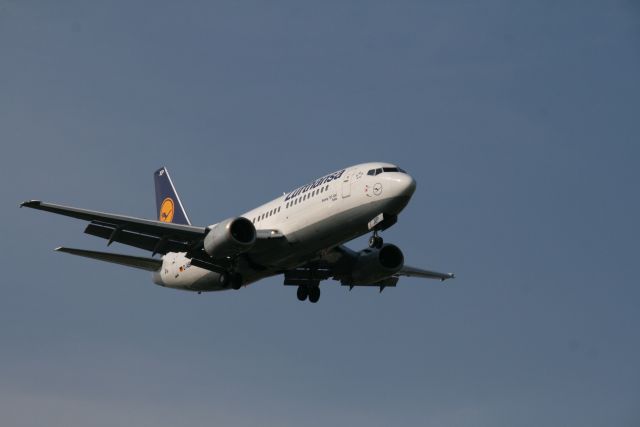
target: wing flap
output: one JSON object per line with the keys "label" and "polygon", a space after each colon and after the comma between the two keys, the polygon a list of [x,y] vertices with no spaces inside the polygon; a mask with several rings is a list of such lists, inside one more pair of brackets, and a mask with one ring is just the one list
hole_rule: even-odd
{"label": "wing flap", "polygon": [[120,231],[114,235],[115,227],[99,225],[92,222],[86,228],[84,232],[87,234],[142,249],[155,253],[164,254],[168,252],[186,252],[189,248],[188,242],[181,242],[170,239],[163,239],[158,237],[127,231]]}
{"label": "wing flap", "polygon": [[162,265],[162,260],[158,259],[142,257],[111,253],[78,249],[63,247],[57,247],[56,251],[84,257],[93,259],[117,264],[131,267],[154,272],[160,269]]}

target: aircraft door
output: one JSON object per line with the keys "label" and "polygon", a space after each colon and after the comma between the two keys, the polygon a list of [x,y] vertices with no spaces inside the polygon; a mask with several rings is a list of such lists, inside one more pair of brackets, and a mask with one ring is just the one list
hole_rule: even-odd
{"label": "aircraft door", "polygon": [[350,197],[351,193],[351,182],[350,177],[351,179],[351,175],[350,173],[343,175],[342,182],[342,198],[346,198]]}

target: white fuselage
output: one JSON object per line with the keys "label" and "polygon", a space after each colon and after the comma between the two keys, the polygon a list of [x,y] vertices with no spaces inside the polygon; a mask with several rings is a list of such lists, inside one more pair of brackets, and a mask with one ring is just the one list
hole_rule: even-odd
{"label": "white fuselage", "polygon": [[[325,251],[369,232],[368,223],[380,214],[397,215],[407,204],[415,189],[415,180],[403,171],[382,172],[377,174],[367,174],[371,170],[396,169],[394,165],[383,163],[366,163],[349,167],[325,176],[241,215],[252,221],[257,230],[278,230],[284,237],[275,241],[280,243],[275,250],[273,244],[269,245],[262,252],[259,244],[252,248],[249,259],[240,259],[238,267],[246,284],[307,263],[322,256]],[[163,267],[152,275],[154,282],[162,286],[193,291],[229,289],[220,280],[219,274],[192,265],[184,253],[170,253],[163,256]]]}

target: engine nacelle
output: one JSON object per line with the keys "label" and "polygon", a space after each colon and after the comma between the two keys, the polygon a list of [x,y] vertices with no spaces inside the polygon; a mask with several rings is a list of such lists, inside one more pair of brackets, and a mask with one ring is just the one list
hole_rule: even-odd
{"label": "engine nacelle", "polygon": [[396,246],[392,244],[385,244],[379,249],[365,249],[359,252],[359,256],[352,271],[353,284],[372,284],[389,277],[398,272],[404,266],[404,257],[402,251]]}
{"label": "engine nacelle", "polygon": [[206,253],[216,259],[234,256],[247,251],[255,244],[256,238],[256,231],[252,222],[244,217],[229,218],[211,227],[204,240],[204,249]]}

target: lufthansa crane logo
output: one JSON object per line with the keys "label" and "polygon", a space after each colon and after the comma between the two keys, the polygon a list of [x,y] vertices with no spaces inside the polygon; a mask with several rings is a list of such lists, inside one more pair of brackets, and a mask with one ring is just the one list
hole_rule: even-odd
{"label": "lufthansa crane logo", "polygon": [[159,219],[161,222],[165,222],[169,223],[172,222],[174,215],[174,201],[170,197],[166,197],[163,201],[160,208]]}

